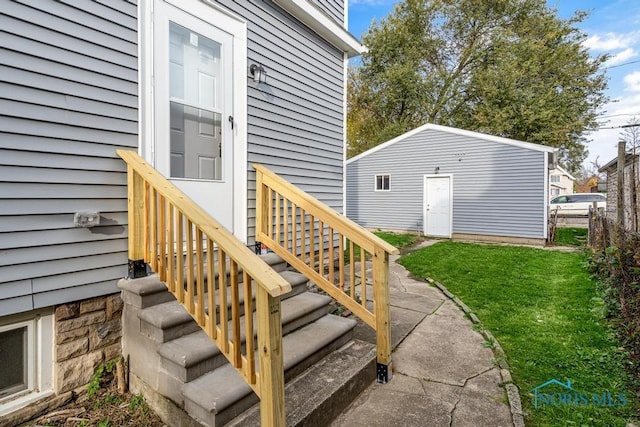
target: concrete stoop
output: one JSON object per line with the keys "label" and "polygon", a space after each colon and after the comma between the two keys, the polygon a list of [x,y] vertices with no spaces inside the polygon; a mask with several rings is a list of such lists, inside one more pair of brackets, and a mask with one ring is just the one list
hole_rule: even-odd
{"label": "concrete stoop", "polygon": [[[129,358],[130,386],[133,392],[143,393],[151,406],[165,422],[171,425],[196,425],[219,426],[229,423],[240,426],[259,425],[258,398],[186,311],[175,299],[155,274],[141,279],[121,280],[119,284],[125,304],[123,311],[123,354]],[[264,259],[292,285],[292,291],[282,302],[283,344],[286,390],[287,425],[326,425],[368,385],[375,379],[375,346],[352,338],[356,321],[328,314],[330,297],[307,291],[307,280],[300,274],[285,270],[286,265],[277,257],[271,254]],[[244,317],[240,328],[244,333]],[[243,346],[247,337],[241,336]]]}

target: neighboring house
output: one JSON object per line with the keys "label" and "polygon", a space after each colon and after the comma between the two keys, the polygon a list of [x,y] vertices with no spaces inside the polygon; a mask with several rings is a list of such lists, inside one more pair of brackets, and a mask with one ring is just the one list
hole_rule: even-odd
{"label": "neighboring house", "polygon": [[572,194],[574,193],[574,184],[576,180],[571,174],[557,164],[556,167],[549,172],[549,194],[550,198],[556,197],[556,196]]}
{"label": "neighboring house", "polygon": [[410,231],[432,236],[499,241],[516,241],[543,244],[547,232],[548,176],[549,159],[554,153],[554,148],[458,129],[430,124],[426,124],[347,160],[347,183],[346,196],[347,216],[365,227]]}
{"label": "neighboring house", "polygon": [[[186,192],[247,245],[255,243],[255,162],[262,163],[338,211],[343,210],[346,61],[364,49],[346,30],[346,0],[171,0],[57,1],[43,0],[35,2],[7,2],[3,3],[0,48],[0,370],[0,417],[42,397],[53,405],[87,382],[98,364],[121,353],[119,316],[123,306],[116,283],[127,274],[127,176],[125,163],[115,154],[118,148],[137,150],[148,162]],[[184,144],[190,137],[198,144]]]}
{"label": "neighboring house", "polygon": [[[625,157],[624,178],[624,224],[626,228],[640,230],[640,196],[638,192],[640,189],[640,154],[634,154],[631,152],[627,152]],[[618,216],[617,210],[618,202],[618,158],[616,157],[600,168],[599,172],[606,174],[607,215],[610,219],[617,220]],[[633,198],[636,204],[635,209],[633,207]]]}

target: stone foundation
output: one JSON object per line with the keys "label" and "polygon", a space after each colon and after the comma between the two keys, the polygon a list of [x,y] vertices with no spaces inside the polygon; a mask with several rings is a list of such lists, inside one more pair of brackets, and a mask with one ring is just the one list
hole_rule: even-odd
{"label": "stone foundation", "polygon": [[113,359],[121,354],[121,318],[123,303],[119,293],[108,296],[73,302],[56,306],[55,311],[55,350],[54,354],[55,374],[55,392],[59,394],[76,389],[89,383],[97,367],[102,363]]}

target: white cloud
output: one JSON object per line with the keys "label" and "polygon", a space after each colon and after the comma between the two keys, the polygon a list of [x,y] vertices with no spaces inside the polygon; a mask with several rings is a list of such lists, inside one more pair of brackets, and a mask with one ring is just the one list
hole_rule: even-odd
{"label": "white cloud", "polygon": [[622,34],[611,33],[607,33],[601,36],[597,34],[587,38],[583,43],[584,46],[590,49],[598,51],[610,51],[616,49],[624,48],[628,46],[628,42],[626,37]]}
{"label": "white cloud", "polygon": [[640,71],[635,71],[631,73],[626,75],[625,76],[623,80],[627,84],[627,88],[629,91],[636,92],[640,92]]}
{"label": "white cloud", "polygon": [[629,47],[629,48],[617,53],[604,63],[604,67],[610,67],[615,65],[624,63],[633,57],[637,56],[637,52],[633,48]]}

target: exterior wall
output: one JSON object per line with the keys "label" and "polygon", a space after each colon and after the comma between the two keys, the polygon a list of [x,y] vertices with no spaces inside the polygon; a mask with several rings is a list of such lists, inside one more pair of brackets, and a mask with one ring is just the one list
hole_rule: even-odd
{"label": "exterior wall", "polygon": [[340,24],[342,25],[344,24],[345,10],[344,0],[312,0],[312,2],[328,15],[330,16]]}
{"label": "exterior wall", "polygon": [[[100,295],[117,292],[116,281],[126,274],[126,178],[124,164],[116,157],[115,150],[122,147],[137,148],[137,11],[134,2],[121,1],[102,4],[95,2],[39,1],[30,3],[8,2],[3,6],[0,29],[0,89],[3,95],[0,101],[0,316]],[[73,228],[74,212],[96,211],[101,213],[101,226],[93,228]]]}
{"label": "exterior wall", "polygon": [[[547,153],[431,129],[427,129],[347,164],[347,216],[365,227],[421,231],[423,227],[423,207],[424,175],[437,173],[453,175],[453,233],[463,235],[478,235],[535,238],[543,238],[545,230],[545,181],[547,172],[544,160]],[[374,178],[375,174],[390,174],[390,192],[374,192]]]}
{"label": "exterior wall", "polygon": [[90,299],[57,306],[55,310],[55,331],[56,393],[62,393],[76,389],[89,383],[96,369],[101,363],[110,361],[121,355],[121,319],[123,304],[120,294],[114,294],[109,296]]}
{"label": "exterior wall", "polygon": [[[229,10],[247,20],[248,34],[248,64],[261,63],[267,71],[267,83],[263,85],[248,84],[248,243],[253,243],[255,232],[255,174],[253,163],[263,164],[339,212],[343,210],[342,192],[343,186],[343,65],[343,53],[323,40],[285,12],[271,1],[254,0],[239,2],[223,0],[221,4]],[[338,4],[342,1],[333,0],[322,3]]]}
{"label": "exterior wall", "polygon": [[[606,213],[607,217],[613,220],[617,220],[617,208],[618,186],[617,178],[618,174],[616,164],[606,170],[607,184],[607,208]],[[624,179],[624,196],[625,212],[624,217],[625,223],[625,227],[629,228],[633,228],[634,222],[632,217],[631,184],[633,178],[632,173],[631,156],[628,156],[625,164]],[[640,190],[640,157],[636,157],[636,188]],[[640,212],[640,195],[636,195],[636,212]]]}

